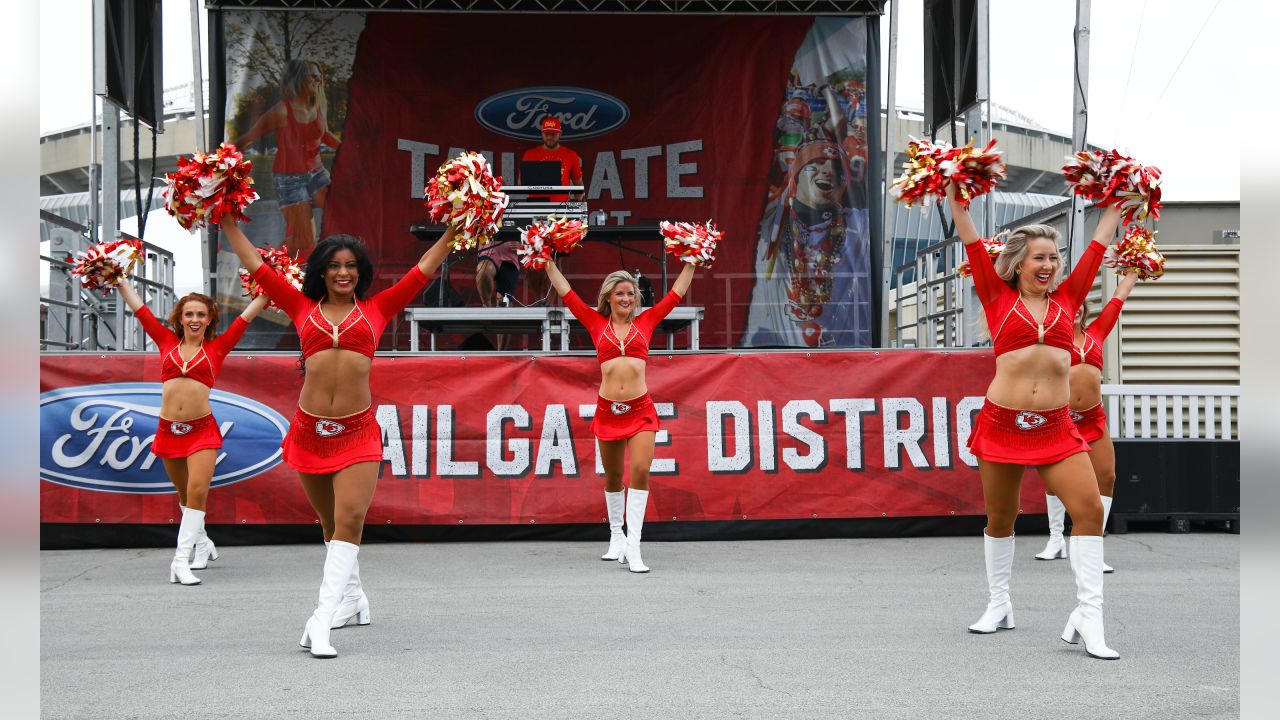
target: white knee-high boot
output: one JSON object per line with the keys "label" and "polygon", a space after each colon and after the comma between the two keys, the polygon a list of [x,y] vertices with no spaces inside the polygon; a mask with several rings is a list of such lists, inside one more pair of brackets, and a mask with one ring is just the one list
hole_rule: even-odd
{"label": "white knee-high boot", "polygon": [[601,556],[601,560],[620,560],[626,538],[623,532],[623,527],[625,507],[625,491],[613,492],[605,491],[605,496],[610,532],[609,546],[605,554]]}
{"label": "white knee-high boot", "polygon": [[1067,546],[1063,535],[1065,522],[1065,506],[1056,495],[1046,494],[1047,513],[1049,522],[1049,538],[1043,551],[1035,556],[1038,560],[1052,560],[1067,557]]}
{"label": "white knee-high boot", "polygon": [[330,633],[335,613],[339,606],[359,550],[359,546],[347,542],[334,540],[330,542],[324,567],[323,579],[319,590],[317,607],[307,622],[300,643],[304,647],[308,647],[314,657],[329,658],[336,657],[337,652],[330,642]]}
{"label": "white knee-high boot", "polygon": [[216,546],[208,536],[204,528],[202,523],[201,530],[194,546],[191,567],[193,569],[206,569],[209,561],[216,561],[219,556]]}
{"label": "white knee-high boot", "polygon": [[342,600],[335,614],[331,627],[335,629],[349,624],[354,619],[357,625],[367,625],[371,624],[369,602],[363,590],[359,572],[358,555],[352,566],[352,571],[345,587]]}
{"label": "white knee-high boot", "polygon": [[[1104,510],[1102,529],[1103,535],[1105,535],[1105,528],[1110,515],[1113,502],[1113,497],[1101,496],[1101,500]],[[1103,562],[1102,567],[1104,573],[1114,573],[1114,568]]]}
{"label": "white knee-high boot", "polygon": [[1076,580],[1078,605],[1070,615],[1062,636],[1063,640],[1074,644],[1083,639],[1088,655],[1101,659],[1118,659],[1119,653],[1106,646],[1102,611],[1103,601],[1103,538],[1099,536],[1074,536],[1070,537],[1069,559]]}
{"label": "white knee-high boot", "polygon": [[170,582],[186,585],[197,585],[202,581],[192,574],[189,564],[189,558],[203,523],[205,512],[182,507],[182,517],[179,529],[175,554],[171,562],[170,575]]}
{"label": "white knee-high boot", "polygon": [[644,563],[641,556],[640,544],[649,491],[631,489],[627,491],[626,512],[626,521],[627,531],[623,554],[619,558],[619,562],[628,564],[631,572],[636,573],[646,573],[650,570]]}
{"label": "white knee-high boot", "polygon": [[1013,535],[1003,538],[994,538],[984,533],[984,556],[989,589],[989,603],[981,618],[968,628],[971,633],[986,634],[993,633],[1000,629],[1011,629],[1015,627],[1009,587],[1013,561],[1015,544]]}

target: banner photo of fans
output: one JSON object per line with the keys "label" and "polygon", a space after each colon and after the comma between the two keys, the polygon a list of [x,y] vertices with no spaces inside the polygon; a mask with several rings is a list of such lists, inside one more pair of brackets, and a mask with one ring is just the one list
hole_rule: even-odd
{"label": "banner photo of fans", "polygon": [[[251,162],[262,199],[250,207],[245,231],[256,244],[280,246],[304,260],[319,239],[339,232],[364,238],[379,273],[372,290],[387,286],[424,252],[435,236],[409,230],[428,224],[423,189],[442,163],[466,150],[483,153],[507,186],[518,183],[521,159],[543,147],[542,120],[560,120],[557,154],[568,150],[579,157],[588,213],[605,217],[561,268],[580,294],[593,297],[604,275],[619,268],[641,272],[659,294],[664,262],[673,278],[679,263],[663,256],[659,221],[714,222],[724,234],[713,267],[700,271],[684,303],[705,308],[701,347],[859,348],[871,346],[875,313],[870,247],[875,234],[867,216],[880,191],[872,182],[868,105],[877,95],[878,72],[868,72],[868,38],[878,20],[858,17],[697,17],[549,15],[453,14],[226,11],[225,141],[234,142]],[[453,302],[477,307],[474,252],[451,257],[447,280]],[[512,299],[522,305],[538,304],[554,294],[540,270],[524,270]],[[225,249],[219,254],[219,301],[237,308],[236,259]],[[276,331],[249,339],[249,347],[288,349],[296,341],[280,317]],[[610,232],[617,225],[653,228],[652,235]],[[381,345],[390,349],[395,323]]]}

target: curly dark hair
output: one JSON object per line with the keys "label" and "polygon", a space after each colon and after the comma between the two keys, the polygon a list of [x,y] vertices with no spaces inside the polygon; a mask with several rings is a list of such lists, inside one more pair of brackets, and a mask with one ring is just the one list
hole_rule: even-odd
{"label": "curly dark hair", "polygon": [[198,293],[189,293],[178,300],[169,314],[167,319],[179,338],[184,337],[183,325],[181,317],[185,303],[192,301],[200,302],[206,306],[209,317],[209,324],[204,330],[204,340],[213,340],[217,335],[219,312],[217,305],[211,297]]}
{"label": "curly dark hair", "polygon": [[358,276],[354,293],[357,299],[363,299],[366,292],[372,284],[374,269],[363,241],[354,235],[338,234],[326,237],[314,247],[306,262],[306,269],[302,289],[303,294],[312,300],[321,301],[328,295],[325,283],[325,269],[335,253],[343,249],[349,250],[356,256]]}

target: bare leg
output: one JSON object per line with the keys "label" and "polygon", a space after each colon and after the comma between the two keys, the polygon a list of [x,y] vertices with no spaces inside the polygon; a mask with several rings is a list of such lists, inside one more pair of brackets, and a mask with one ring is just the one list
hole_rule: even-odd
{"label": "bare leg", "polygon": [[1088,457],[1083,451],[1051,465],[1040,466],[1039,471],[1046,483],[1062,501],[1073,522],[1073,536],[1100,536],[1103,510],[1096,479]]}
{"label": "bare leg", "polygon": [[168,458],[161,458],[164,467],[167,475],[177,492],[180,506],[188,507],[187,499],[188,477],[188,472],[185,458],[172,459]]}
{"label": "bare leg", "polygon": [[315,230],[311,202],[303,202],[280,209],[286,221],[286,249],[290,255],[305,258],[315,245]]}
{"label": "bare leg", "polygon": [[1114,493],[1114,485],[1116,477],[1115,462],[1115,454],[1113,442],[1109,436],[1105,435],[1091,444],[1090,460],[1097,480],[1100,496],[1112,497]]}
{"label": "bare leg", "polygon": [[329,542],[333,538],[335,526],[334,514],[335,498],[333,483],[334,474],[315,474],[299,473],[301,484],[309,502],[315,511],[320,521],[325,542]]}
{"label": "bare leg", "polygon": [[629,487],[634,490],[649,490],[649,473],[654,452],[656,432],[651,431],[639,432],[627,441],[627,445],[630,455],[630,478]]}
{"label": "bare leg", "polygon": [[362,462],[342,469],[333,476],[332,487],[335,501],[334,512],[335,527],[332,539],[360,545],[365,517],[373,498],[377,482],[378,462]]}
{"label": "bare leg", "polygon": [[187,501],[186,506],[193,509],[204,511],[206,507],[210,484],[214,470],[218,449],[205,449],[197,452],[186,458],[187,478]]}
{"label": "bare leg", "polygon": [[[482,258],[478,261],[476,269],[476,287],[483,307],[495,307],[499,304],[496,292],[496,279],[497,267],[493,261]],[[494,349],[499,350],[504,350],[506,336],[502,334],[494,334]]]}
{"label": "bare leg", "polygon": [[983,488],[984,502],[987,518],[986,534],[994,539],[1012,536],[1017,517],[1020,485],[1025,466],[1000,463],[994,463],[979,459],[979,470]]}
{"label": "bare leg", "polygon": [[609,441],[599,440],[600,456],[605,472],[605,492],[620,492],[623,488],[622,476],[625,465],[625,455],[627,444],[626,440]]}

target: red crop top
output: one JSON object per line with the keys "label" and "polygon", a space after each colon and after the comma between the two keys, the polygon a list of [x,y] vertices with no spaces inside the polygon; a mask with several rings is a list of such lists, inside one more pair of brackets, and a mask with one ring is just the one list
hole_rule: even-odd
{"label": "red crop top", "polygon": [[597,359],[600,364],[623,355],[647,361],[649,354],[649,342],[655,328],[681,300],[682,296],[672,290],[655,305],[636,316],[625,338],[619,340],[613,330],[611,320],[599,314],[595,309],[587,306],[573,290],[563,296],[564,304],[587,329],[597,350]]}
{"label": "red crop top", "polygon": [[1113,297],[1103,309],[1095,320],[1085,329],[1083,343],[1075,345],[1071,365],[1090,364],[1101,370],[1103,366],[1103,343],[1115,326],[1123,306],[1123,300]]}
{"label": "red crop top", "polygon": [[190,360],[184,361],[179,350],[182,339],[169,327],[159,321],[148,307],[144,306],[134,313],[147,335],[158,345],[161,355],[161,376],[162,382],[181,377],[193,379],[211,388],[225,358],[243,336],[249,324],[241,317],[237,317],[226,331],[213,339],[203,342],[197,352]]}
{"label": "red crop top", "polygon": [[402,279],[395,284],[363,301],[357,300],[349,314],[335,327],[323,316],[319,301],[313,301],[282,278],[270,266],[263,264],[251,275],[265,290],[274,303],[288,314],[297,329],[304,359],[324,350],[338,348],[352,351],[373,358],[378,340],[390,319],[404,308],[427,284],[428,279],[415,264]]}
{"label": "red crop top", "polygon": [[980,241],[965,245],[978,297],[984,308],[988,327],[991,331],[996,356],[1040,343],[1073,352],[1075,348],[1073,320],[1077,310],[1083,302],[1101,265],[1105,250],[1101,243],[1093,240],[1067,279],[1049,294],[1049,301],[1043,325],[1039,324],[1021,299],[1020,293],[996,274],[993,262]]}

